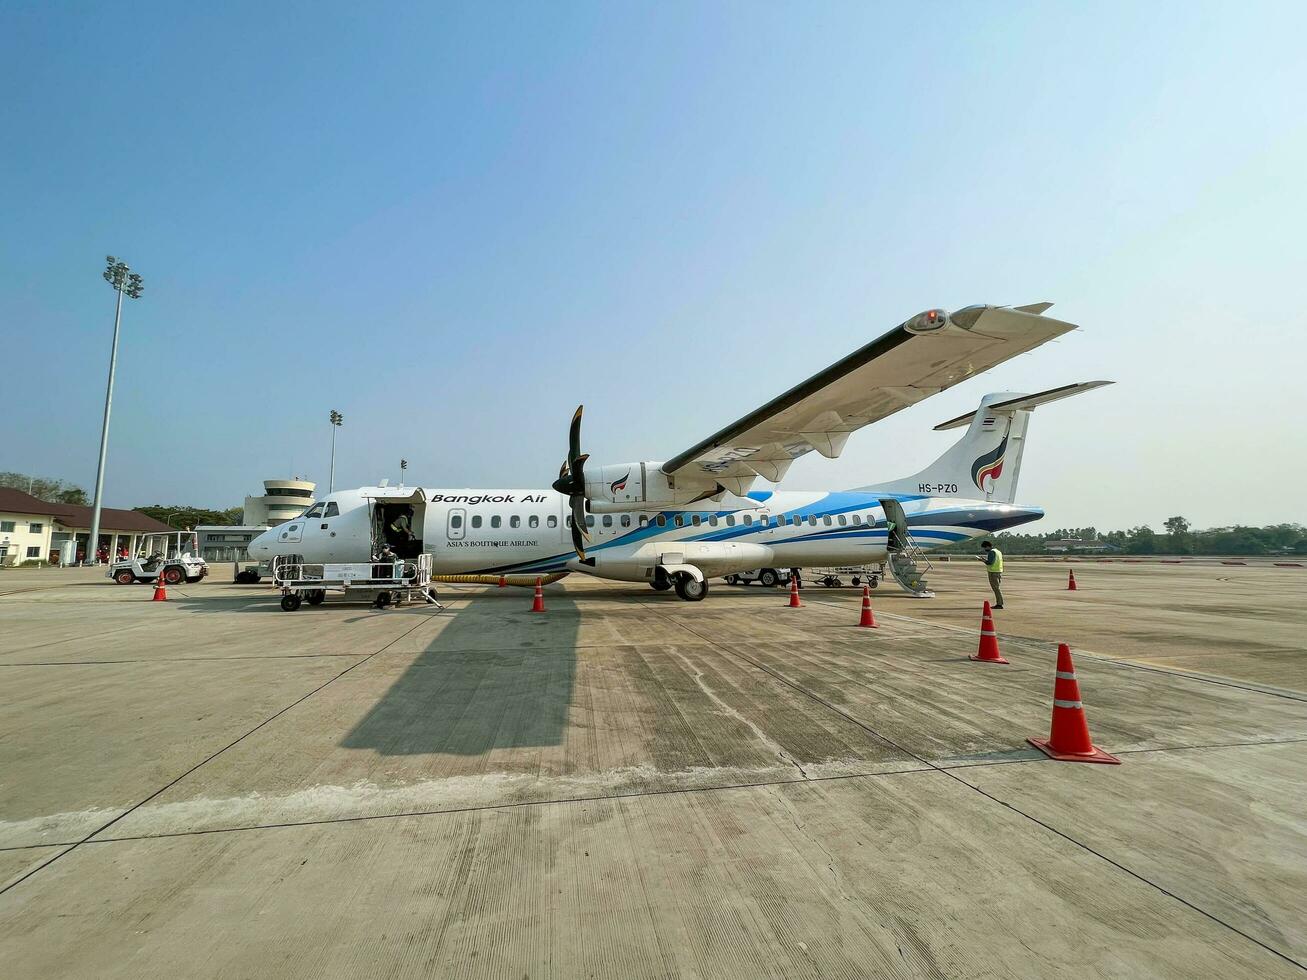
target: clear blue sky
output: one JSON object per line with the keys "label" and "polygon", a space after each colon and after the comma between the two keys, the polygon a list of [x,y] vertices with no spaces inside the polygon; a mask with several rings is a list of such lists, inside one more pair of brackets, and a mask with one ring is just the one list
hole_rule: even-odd
{"label": "clear blue sky", "polygon": [[338,450],[337,486],[395,478],[404,455],[412,482],[449,486],[545,486],[556,475],[572,407],[587,403],[585,446],[601,462],[665,458],[927,306],[1046,301],[1084,329],[854,436],[842,460],[803,459],[784,486],[841,488],[915,472],[956,435],[929,431],[991,390],[1031,390],[1103,376],[1120,384],[1036,414],[1019,497],[1048,509],[1047,526],[1153,524],[1179,512],[1201,525],[1304,519],[1307,169],[1307,4],[652,4],[644,5],[90,4],[8,3],[1,37],[0,328],[0,467],[93,484],[113,305],[102,256],[117,254],[145,276],[146,296],[125,310],[105,502],[235,505],[264,478],[300,474],[326,482],[330,407],[346,413]]}

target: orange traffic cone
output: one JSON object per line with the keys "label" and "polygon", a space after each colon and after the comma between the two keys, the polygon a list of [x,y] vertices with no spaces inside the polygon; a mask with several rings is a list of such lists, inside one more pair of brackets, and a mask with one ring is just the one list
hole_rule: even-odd
{"label": "orange traffic cone", "polygon": [[998,647],[990,603],[986,600],[983,605],[981,629],[978,653],[969,657],[973,661],[1004,664],[1010,662],[1002,657]]}
{"label": "orange traffic cone", "polygon": [[545,609],[543,597],[542,582],[541,578],[537,577],[535,584],[535,589],[533,603],[530,611],[534,613],[544,613]]}
{"label": "orange traffic cone", "polygon": [[1068,582],[1066,590],[1071,591],[1079,590],[1074,575],[1074,570],[1070,568]]}
{"label": "orange traffic cone", "polygon": [[501,574],[498,581],[498,587],[503,588],[507,586],[506,577],[502,574]]}
{"label": "orange traffic cone", "polygon": [[1055,760],[1089,762],[1120,765],[1120,760],[1096,747],[1092,743],[1068,645],[1059,643],[1050,736],[1047,740],[1028,738],[1028,742]]}
{"label": "orange traffic cone", "polygon": [[796,578],[791,577],[790,596],[788,606],[790,608],[799,608],[802,604],[799,597],[798,582]]}
{"label": "orange traffic cone", "polygon": [[878,624],[875,619],[871,604],[870,589],[868,586],[864,586],[862,601],[862,608],[860,621],[858,625],[864,627],[877,628]]}
{"label": "orange traffic cone", "polygon": [[155,587],[151,601],[167,601],[167,596],[166,589],[162,573],[156,577]]}

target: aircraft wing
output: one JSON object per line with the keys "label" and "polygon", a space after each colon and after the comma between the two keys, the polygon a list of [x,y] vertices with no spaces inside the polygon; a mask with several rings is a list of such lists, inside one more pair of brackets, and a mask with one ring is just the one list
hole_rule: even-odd
{"label": "aircraft wing", "polygon": [[795,459],[814,450],[831,459],[839,456],[851,433],[1076,328],[1073,324],[1041,315],[1052,304],[1040,303],[1022,307],[971,306],[950,314],[938,309],[919,314],[665,463],[662,468],[679,485],[712,487],[717,483],[739,494],[758,476],[777,483]]}

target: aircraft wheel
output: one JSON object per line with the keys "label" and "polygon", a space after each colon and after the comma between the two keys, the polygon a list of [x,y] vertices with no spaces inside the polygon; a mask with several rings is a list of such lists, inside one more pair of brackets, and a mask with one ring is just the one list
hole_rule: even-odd
{"label": "aircraft wheel", "polygon": [[706,580],[698,581],[686,573],[677,577],[675,585],[677,596],[686,601],[702,601],[708,593],[708,584]]}
{"label": "aircraft wheel", "polygon": [[318,606],[324,603],[326,598],[326,592],[322,589],[318,589],[308,592],[307,599],[310,606]]}
{"label": "aircraft wheel", "polygon": [[283,611],[292,612],[297,610],[301,607],[302,600],[301,596],[295,593],[291,593],[282,596],[280,604]]}
{"label": "aircraft wheel", "polygon": [[670,581],[656,579],[650,582],[652,588],[657,591],[665,591],[673,587]]}
{"label": "aircraft wheel", "polygon": [[758,580],[764,587],[773,588],[779,583],[780,579],[778,573],[773,569],[763,569],[759,576]]}
{"label": "aircraft wheel", "polygon": [[118,584],[125,585],[132,584],[136,578],[131,571],[127,570],[119,571],[115,576],[115,580]]}

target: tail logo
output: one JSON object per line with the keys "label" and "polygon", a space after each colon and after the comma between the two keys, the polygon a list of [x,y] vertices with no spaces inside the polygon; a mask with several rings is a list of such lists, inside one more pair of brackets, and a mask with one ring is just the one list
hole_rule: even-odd
{"label": "tail logo", "polygon": [[1004,457],[1008,439],[1006,434],[1001,443],[993,450],[979,457],[973,464],[971,470],[972,479],[978,489],[985,492],[984,481],[988,478],[993,483],[997,481],[1003,472]]}
{"label": "tail logo", "polygon": [[631,472],[628,470],[627,474],[610,484],[610,492],[614,495],[620,491],[625,489]]}

